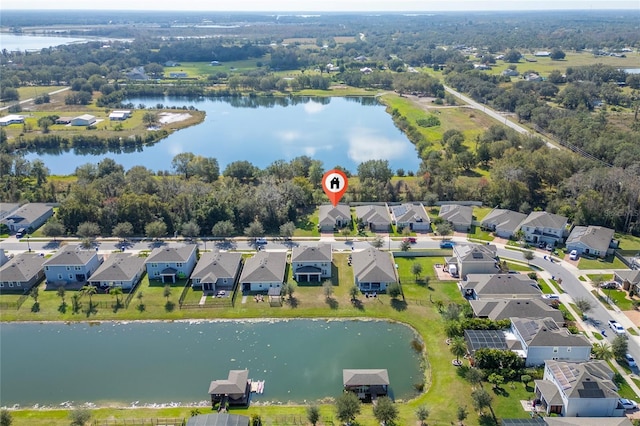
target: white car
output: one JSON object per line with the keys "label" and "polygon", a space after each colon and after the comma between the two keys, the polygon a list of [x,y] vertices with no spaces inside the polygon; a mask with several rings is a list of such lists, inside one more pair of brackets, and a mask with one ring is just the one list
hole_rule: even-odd
{"label": "white car", "polygon": [[636,367],[637,365],[636,361],[634,359],[631,354],[627,353],[626,355],[625,353],[625,360],[629,366],[630,367]]}
{"label": "white car", "polygon": [[558,300],[560,299],[559,295],[555,294],[544,294],[543,293],[542,298],[552,300]]}
{"label": "white car", "polygon": [[633,410],[637,408],[637,404],[635,401],[623,398],[622,397],[619,401],[622,406],[625,410]]}
{"label": "white car", "polygon": [[265,238],[257,238],[255,242],[256,244],[261,245],[267,244],[267,239]]}
{"label": "white car", "polygon": [[617,321],[613,320],[609,320],[609,325],[612,330],[618,335],[626,335],[626,332],[623,326],[620,325]]}
{"label": "white car", "polygon": [[569,255],[569,259],[572,260],[577,260],[578,256],[578,254],[577,250],[572,250]]}

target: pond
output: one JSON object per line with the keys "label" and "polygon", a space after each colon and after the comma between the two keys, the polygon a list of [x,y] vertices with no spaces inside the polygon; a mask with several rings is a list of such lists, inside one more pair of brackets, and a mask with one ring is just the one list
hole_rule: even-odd
{"label": "pond", "polygon": [[167,138],[139,152],[126,152],[95,155],[82,155],[72,152],[28,154],[27,159],[41,158],[53,174],[72,174],[78,165],[98,162],[110,156],[127,170],[136,165],[143,165],[155,171],[171,170],[171,160],[177,153],[188,152],[218,159],[221,172],[232,161],[246,160],[263,169],[276,160],[289,160],[304,155],[322,161],[326,170],[339,165],[354,173],[361,162],[373,159],[387,159],[393,172],[401,167],[407,171],[417,171],[419,160],[415,148],[404,134],[396,128],[390,116],[375,98],[348,97],[304,98],[245,97],[193,100],[178,98],[129,99],[134,106],[155,107],[158,103],[165,106],[194,107],[207,113],[204,123],[175,132]]}
{"label": "pond", "polygon": [[70,400],[78,404],[89,402],[99,405],[138,406],[178,403],[183,404],[206,404],[210,380],[226,379],[229,369],[249,369],[249,378],[265,381],[264,394],[251,397],[254,402],[303,402],[338,396],[342,389],[342,368],[387,368],[394,398],[407,399],[415,395],[413,384],[421,381],[422,374],[419,368],[419,355],[410,347],[415,331],[401,324],[378,321],[289,320],[285,321],[167,322],[91,323],[3,323],[0,329],[0,406],[58,406]]}

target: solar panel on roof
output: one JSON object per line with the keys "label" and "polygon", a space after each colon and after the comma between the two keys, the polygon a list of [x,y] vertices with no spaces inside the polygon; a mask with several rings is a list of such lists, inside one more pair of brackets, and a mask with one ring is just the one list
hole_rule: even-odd
{"label": "solar panel on roof", "polygon": [[483,257],[482,253],[474,251],[472,254],[472,258],[475,259],[482,259]]}

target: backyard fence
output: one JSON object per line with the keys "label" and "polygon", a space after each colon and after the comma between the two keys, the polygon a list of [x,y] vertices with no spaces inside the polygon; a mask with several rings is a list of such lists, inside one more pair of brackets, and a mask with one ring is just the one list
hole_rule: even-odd
{"label": "backyard fence", "polygon": [[150,418],[148,419],[116,419],[94,420],[92,423],[93,426],[183,426],[187,424],[184,418]]}

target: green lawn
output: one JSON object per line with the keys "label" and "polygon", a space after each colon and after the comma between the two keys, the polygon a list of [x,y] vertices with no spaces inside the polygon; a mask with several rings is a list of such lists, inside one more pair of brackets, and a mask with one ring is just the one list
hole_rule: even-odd
{"label": "green lawn", "polygon": [[486,241],[489,242],[494,240],[494,236],[489,232],[481,229],[481,227],[479,226],[472,225],[471,230],[472,231],[468,234],[468,238],[482,241]]}
{"label": "green lawn", "polygon": [[627,298],[628,294],[625,290],[608,289],[602,290],[606,296],[611,298],[613,302],[619,309],[624,310],[634,310],[633,302]]}
{"label": "green lawn", "polygon": [[543,294],[551,294],[555,293],[546,281],[547,280],[542,279],[538,279],[537,281],[540,288]]}
{"label": "green lawn", "polygon": [[587,276],[591,282],[602,282],[611,281],[613,278],[613,274],[587,274]]}
{"label": "green lawn", "polygon": [[616,257],[612,255],[608,255],[605,259],[596,258],[590,259],[581,257],[578,264],[578,268],[583,270],[592,269],[626,269],[626,265],[620,260]]}
{"label": "green lawn", "polygon": [[491,405],[498,418],[530,418],[530,414],[524,410],[519,402],[521,400],[531,400],[535,398],[534,392],[533,381],[526,386],[521,382],[505,382],[497,391],[493,389],[491,385],[485,383],[484,387],[493,399]]}

